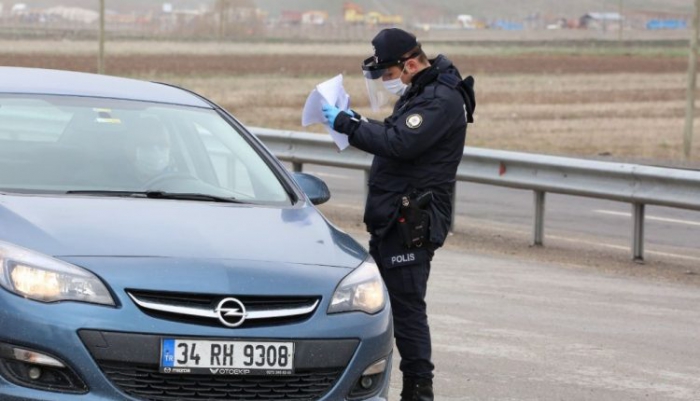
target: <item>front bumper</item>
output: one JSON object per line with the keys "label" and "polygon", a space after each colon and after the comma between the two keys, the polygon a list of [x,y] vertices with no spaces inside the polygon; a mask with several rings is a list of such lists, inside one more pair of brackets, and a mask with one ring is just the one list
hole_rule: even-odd
{"label": "front bumper", "polygon": [[66,364],[87,386],[88,392],[84,394],[68,394],[34,389],[15,384],[0,374],[0,398],[4,401],[71,401],[126,400],[133,401],[147,399],[133,396],[109,372],[116,364],[157,370],[161,337],[195,337],[205,339],[232,339],[282,340],[295,342],[295,368],[302,372],[308,369],[316,371],[337,369],[335,378],[318,401],[332,401],[345,400],[360,378],[364,370],[381,358],[388,358],[388,363],[377,394],[367,400],[386,400],[388,396],[393,340],[390,306],[374,316],[358,313],[331,315],[324,313],[328,305],[324,302],[307,321],[281,326],[234,329],[203,326],[160,319],[146,315],[123,294],[117,294],[121,304],[116,308],[70,302],[47,304],[27,300],[0,289],[0,342],[38,351],[54,357]]}

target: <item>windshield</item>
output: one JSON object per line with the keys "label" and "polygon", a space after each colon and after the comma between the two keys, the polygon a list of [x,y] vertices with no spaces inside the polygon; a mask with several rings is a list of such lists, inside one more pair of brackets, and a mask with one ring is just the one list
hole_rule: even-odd
{"label": "windshield", "polygon": [[291,200],[283,185],[265,161],[238,131],[213,110],[209,109],[132,101],[70,96],[0,95],[0,192],[62,193],[86,191],[125,192],[160,191],[170,193],[202,194],[254,203],[290,204]]}

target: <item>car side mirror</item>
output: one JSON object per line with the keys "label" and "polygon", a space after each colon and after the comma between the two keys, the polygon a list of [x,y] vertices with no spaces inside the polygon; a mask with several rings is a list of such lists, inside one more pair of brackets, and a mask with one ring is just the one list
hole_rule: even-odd
{"label": "car side mirror", "polygon": [[323,180],[310,174],[295,172],[292,175],[303,191],[309,198],[313,205],[318,205],[323,204],[329,200],[331,196],[330,191],[328,187]]}

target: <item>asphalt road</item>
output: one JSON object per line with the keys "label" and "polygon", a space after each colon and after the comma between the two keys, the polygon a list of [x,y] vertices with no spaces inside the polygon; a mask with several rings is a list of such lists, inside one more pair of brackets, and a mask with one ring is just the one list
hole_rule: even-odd
{"label": "asphalt road", "polygon": [[[545,219],[545,247],[548,239],[582,243],[608,251],[613,250],[631,257],[632,219],[632,206],[625,203],[547,193]],[[471,225],[486,226],[506,232],[523,234],[530,240],[533,227],[534,204],[532,192],[486,185],[460,182],[457,188],[457,219],[456,230],[469,230]],[[645,251],[647,259],[666,260],[680,260],[700,263],[700,212],[653,206],[646,206]],[[364,202],[362,185],[364,179],[362,171],[304,164],[304,171],[322,178],[328,185],[332,194],[330,204],[334,207],[361,210]]]}
{"label": "asphalt road", "polygon": [[[531,192],[471,184],[458,184],[457,233],[435,256],[428,291],[429,317],[434,341],[433,358],[436,365],[436,400],[589,400],[593,401],[658,400],[700,400],[700,294],[697,281],[700,258],[700,213],[656,207],[647,207],[647,258],[657,260],[642,267],[630,262],[631,205],[569,196],[547,195],[546,240],[553,244],[540,249],[520,244],[531,238],[533,202]],[[368,239],[359,221],[363,205],[362,172],[306,165],[305,170],[327,181],[333,196],[323,212],[366,245]],[[458,233],[488,227],[486,241],[495,243],[484,251],[464,244],[478,238]],[[390,401],[399,401],[401,377],[395,357]],[[662,274],[679,261],[685,264],[680,274],[670,276]],[[611,268],[617,258],[618,269]],[[509,235],[514,241],[501,240]]]}
{"label": "asphalt road", "polygon": [[[470,254],[444,249],[438,252],[433,262],[428,293],[429,317],[434,343],[433,355],[436,366],[435,392],[437,400],[579,400],[611,401],[640,400],[700,400],[700,294],[695,287],[637,278],[603,274],[599,272],[554,264],[525,262],[512,258]],[[399,400],[401,378],[396,359],[393,372],[390,401]],[[365,241],[364,235],[358,235],[359,241]]]}

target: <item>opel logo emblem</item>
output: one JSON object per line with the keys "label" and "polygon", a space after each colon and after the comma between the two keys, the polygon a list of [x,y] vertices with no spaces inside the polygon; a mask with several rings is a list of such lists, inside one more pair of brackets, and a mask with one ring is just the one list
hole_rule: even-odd
{"label": "opel logo emblem", "polygon": [[245,307],[238,299],[232,298],[226,298],[220,301],[215,311],[216,312],[221,323],[228,327],[237,327],[244,323],[247,314]]}

